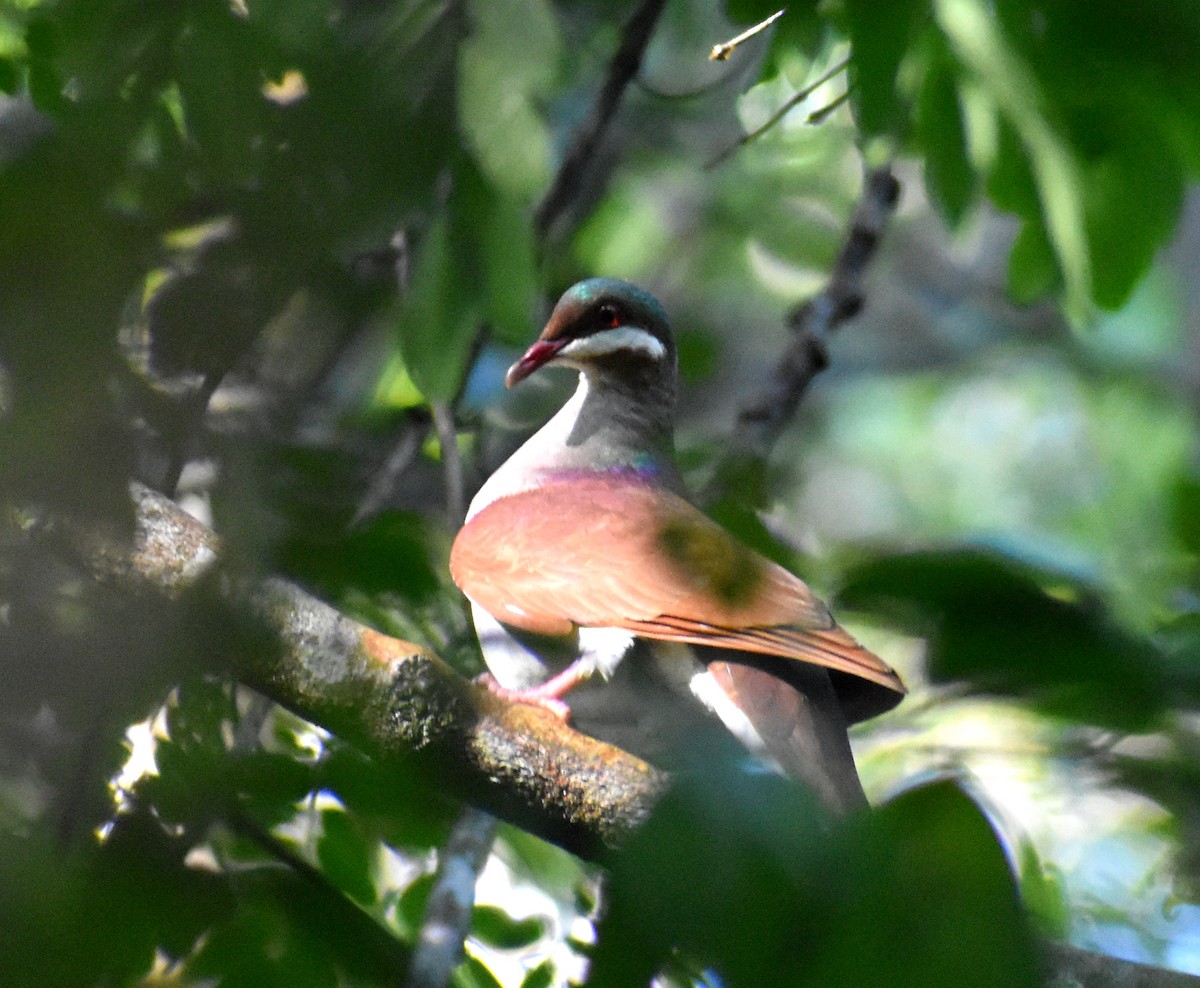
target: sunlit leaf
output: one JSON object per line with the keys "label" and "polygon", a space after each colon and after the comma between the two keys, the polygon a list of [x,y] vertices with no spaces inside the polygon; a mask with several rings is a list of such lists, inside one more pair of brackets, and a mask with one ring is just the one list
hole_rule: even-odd
{"label": "sunlit leaf", "polygon": [[1016,131],[1037,187],[1041,215],[1064,281],[1064,309],[1073,320],[1082,321],[1090,310],[1092,286],[1091,261],[1086,238],[1083,196],[1078,168],[1070,147],[1045,111],[1045,97],[1032,73],[1009,44],[980,0],[939,0],[935,5],[936,18],[958,59],[975,75]]}
{"label": "sunlit leaf", "polygon": [[545,923],[539,917],[530,917],[519,920],[515,919],[502,909],[494,906],[476,906],[473,914],[472,925],[472,935],[484,942],[499,949],[513,950],[528,946],[534,943],[545,934]]}
{"label": "sunlit leaf", "polygon": [[469,4],[473,31],[459,52],[459,110],[469,144],[492,184],[510,194],[530,201],[548,184],[551,165],[550,134],[534,103],[553,81],[561,44],[552,9],[544,0],[488,0]]}

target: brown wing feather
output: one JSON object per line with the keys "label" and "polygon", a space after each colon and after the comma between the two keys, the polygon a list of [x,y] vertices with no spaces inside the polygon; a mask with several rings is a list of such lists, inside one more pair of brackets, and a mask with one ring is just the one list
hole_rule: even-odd
{"label": "brown wing feather", "polygon": [[565,634],[577,626],[624,628],[646,637],[736,649],[810,662],[857,676],[903,693],[896,673],[836,625],[826,608],[797,577],[741,544],[681,497],[630,476],[581,476],[499,499],[471,519],[454,542],[450,563],[453,579],[467,595],[501,621],[538,634]]}

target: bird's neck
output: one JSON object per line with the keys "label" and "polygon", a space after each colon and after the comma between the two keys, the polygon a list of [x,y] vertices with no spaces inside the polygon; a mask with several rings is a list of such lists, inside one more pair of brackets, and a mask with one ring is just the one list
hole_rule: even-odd
{"label": "bird's neck", "polygon": [[558,481],[569,481],[572,475],[606,473],[627,475],[683,493],[683,485],[674,460],[673,435],[675,404],[675,383],[660,378],[623,376],[613,380],[594,372],[580,374],[579,385],[570,400],[490,477],[470,504],[469,517],[499,498]]}

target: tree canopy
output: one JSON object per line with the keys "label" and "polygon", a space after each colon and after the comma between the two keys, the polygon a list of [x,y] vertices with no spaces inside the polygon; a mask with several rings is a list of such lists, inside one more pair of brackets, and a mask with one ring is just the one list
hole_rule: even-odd
{"label": "tree canopy", "polygon": [[[456,985],[813,984],[1044,984],[1050,941],[1146,964],[1145,983],[1170,984],[1170,969],[1200,975],[1200,735],[1200,556],[1198,218],[1193,184],[1200,167],[1200,8],[1189,0],[1131,0],[1110,9],[1072,0],[838,0],[778,7],[758,0],[286,0],[0,0],[0,980],[2,984],[399,984],[444,892],[436,868],[475,833],[480,878]],[[736,771],[715,751],[673,776],[480,699],[465,680],[482,669],[472,628],[445,561],[467,495],[565,395],[553,386],[504,393],[502,375],[565,286],[592,274],[635,280],[661,298],[677,330],[684,387],[678,445],[687,478],[715,519],[834,598],[839,619],[905,675],[910,697],[853,735],[872,814],[833,822],[790,782]]]}

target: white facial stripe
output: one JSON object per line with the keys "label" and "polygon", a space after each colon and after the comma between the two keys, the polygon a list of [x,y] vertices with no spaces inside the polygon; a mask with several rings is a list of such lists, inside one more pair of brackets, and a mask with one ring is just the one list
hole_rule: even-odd
{"label": "white facial stripe", "polygon": [[605,330],[572,341],[563,347],[558,354],[559,358],[577,359],[608,355],[622,351],[633,351],[644,354],[654,360],[662,360],[666,355],[666,349],[662,341],[644,329],[632,326],[621,326],[614,329]]}

